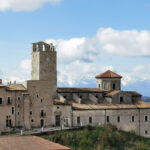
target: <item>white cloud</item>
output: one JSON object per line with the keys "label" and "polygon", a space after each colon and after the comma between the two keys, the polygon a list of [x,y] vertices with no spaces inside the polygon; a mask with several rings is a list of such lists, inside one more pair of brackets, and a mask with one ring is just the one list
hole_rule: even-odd
{"label": "white cloud", "polygon": [[[111,28],[100,28],[94,37],[88,38],[85,37],[73,38],[67,40],[61,39],[49,39],[45,42],[49,43],[53,43],[56,45],[58,65],[57,64],[58,70],[58,79],[59,83],[63,83],[63,85],[70,86],[75,86],[81,84],[86,84],[90,81],[94,80],[96,75],[105,71],[109,69],[115,71],[123,76],[123,80],[122,81],[123,85],[127,85],[127,84],[136,82],[144,80],[150,80],[150,68],[150,64],[144,65],[137,65],[133,66],[127,70],[121,66],[119,69],[114,66],[110,65],[102,64],[100,59],[103,53],[111,53],[119,55],[128,56],[150,56],[150,31],[139,31],[133,30],[123,31],[115,30]],[[30,60],[25,60],[21,62],[19,67],[8,76],[8,78],[13,80],[22,81],[29,79],[30,75],[31,66],[30,65]]]}
{"label": "white cloud", "polygon": [[54,4],[58,4],[62,1],[60,0],[0,0],[0,10],[3,11],[9,10],[20,11],[27,11],[34,10],[40,8],[46,3]]}

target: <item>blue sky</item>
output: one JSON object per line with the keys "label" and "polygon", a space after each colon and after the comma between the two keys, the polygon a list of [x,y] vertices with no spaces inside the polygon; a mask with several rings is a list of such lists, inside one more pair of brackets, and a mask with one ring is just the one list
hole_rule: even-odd
{"label": "blue sky", "polygon": [[89,0],[21,0],[0,0],[0,53],[1,58],[0,61],[0,68],[1,76],[5,81],[10,80],[18,80],[18,82],[22,82],[22,81],[30,78],[30,57],[31,51],[30,47],[32,42],[43,41],[52,42],[56,45],[58,54],[58,86],[73,86],[92,87],[96,86],[96,82],[94,76],[108,69],[110,69],[124,76],[123,81],[123,89],[128,90],[136,90],[146,96],[150,96],[150,46],[150,1],[146,0]]}

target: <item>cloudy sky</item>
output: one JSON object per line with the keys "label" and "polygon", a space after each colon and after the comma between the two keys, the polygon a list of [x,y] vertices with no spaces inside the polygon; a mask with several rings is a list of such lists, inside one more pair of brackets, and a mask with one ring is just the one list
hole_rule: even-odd
{"label": "cloudy sky", "polygon": [[53,42],[56,47],[58,55],[58,86],[81,87],[96,87],[96,83],[95,76],[109,69],[123,75],[122,84],[122,89],[127,90],[135,90],[141,93],[145,96],[150,96],[150,0],[0,0],[0,71],[0,78],[4,78],[4,82],[17,80],[18,82],[22,82],[25,80],[30,79],[30,75],[31,65],[30,66],[31,43],[39,41],[44,41],[49,43]]}

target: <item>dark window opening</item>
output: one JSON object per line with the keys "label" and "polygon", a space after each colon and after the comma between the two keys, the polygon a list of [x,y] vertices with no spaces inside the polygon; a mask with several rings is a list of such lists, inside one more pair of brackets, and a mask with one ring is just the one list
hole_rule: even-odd
{"label": "dark window opening", "polygon": [[149,131],[145,130],[145,134],[148,134],[148,132]]}
{"label": "dark window opening", "polygon": [[43,117],[45,116],[44,110],[41,110],[40,116]]}
{"label": "dark window opening", "polygon": [[20,104],[18,104],[18,109],[20,106]]}
{"label": "dark window opening", "polygon": [[107,122],[109,122],[109,116],[107,116]]}
{"label": "dark window opening", "polygon": [[12,98],[8,97],[7,102],[9,104],[11,104],[11,99]]}
{"label": "dark window opening", "polygon": [[132,116],[132,122],[136,121],[135,120],[134,116]]}
{"label": "dark window opening", "polygon": [[122,95],[120,98],[120,103],[123,103],[124,101],[124,99]]}
{"label": "dark window opening", "polygon": [[68,97],[66,96],[62,96],[66,99]]}
{"label": "dark window opening", "polygon": [[32,122],[34,122],[33,118],[31,121]]}
{"label": "dark window opening", "polygon": [[43,101],[43,99],[41,99],[41,104]]}
{"label": "dark window opening", "polygon": [[2,98],[0,96],[0,104],[2,104]]}
{"label": "dark window opening", "polygon": [[117,89],[116,88],[116,85],[114,83],[113,85],[113,90]]}
{"label": "dark window opening", "polygon": [[77,124],[80,124],[80,117],[77,117]]}
{"label": "dark window opening", "polygon": [[98,98],[98,95],[94,96],[97,98]]}
{"label": "dark window opening", "polygon": [[145,116],[145,122],[149,121],[148,120],[148,116]]}
{"label": "dark window opening", "polygon": [[119,124],[120,120],[120,116],[117,117],[117,121]]}
{"label": "dark window opening", "polygon": [[59,107],[56,108],[59,109]]}
{"label": "dark window opening", "polygon": [[14,114],[14,107],[12,107],[12,114]]}
{"label": "dark window opening", "polygon": [[82,96],[79,97],[82,98]]}
{"label": "dark window opening", "polygon": [[18,111],[18,116],[20,114]]}
{"label": "dark window opening", "polygon": [[45,120],[41,119],[41,127],[45,126],[44,125],[44,121]]}
{"label": "dark window opening", "polygon": [[30,115],[32,115],[32,111],[30,111]]}
{"label": "dark window opening", "polygon": [[92,117],[89,117],[89,123],[92,123]]}
{"label": "dark window opening", "polygon": [[20,97],[18,97],[18,100],[20,100]]}
{"label": "dark window opening", "polygon": [[38,98],[39,96],[37,93],[36,97]]}
{"label": "dark window opening", "polygon": [[6,122],[6,127],[12,127],[12,121],[7,119]]}

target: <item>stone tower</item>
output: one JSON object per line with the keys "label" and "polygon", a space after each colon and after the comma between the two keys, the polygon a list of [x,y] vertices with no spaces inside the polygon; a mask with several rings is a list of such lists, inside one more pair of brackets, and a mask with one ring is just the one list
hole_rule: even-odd
{"label": "stone tower", "polygon": [[97,77],[96,75],[97,83],[97,87],[101,89],[110,90],[121,90],[121,79],[123,77],[109,70],[105,72],[101,74],[100,73]]}
{"label": "stone tower", "polygon": [[32,65],[31,80],[40,80],[49,81],[53,80],[57,85],[57,78],[56,63],[57,63],[55,47],[51,43],[50,45],[46,43],[42,42],[32,43]]}

